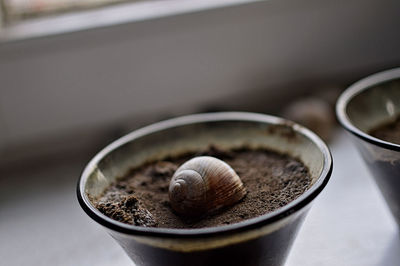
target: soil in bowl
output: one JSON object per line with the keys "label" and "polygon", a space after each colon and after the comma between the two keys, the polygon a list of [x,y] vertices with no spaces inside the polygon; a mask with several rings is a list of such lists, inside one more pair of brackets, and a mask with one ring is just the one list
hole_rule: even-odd
{"label": "soil in bowl", "polygon": [[[311,184],[311,177],[307,168],[302,162],[290,156],[267,150],[253,150],[245,148],[226,151],[213,146],[202,152],[187,154],[177,157],[166,158],[165,160],[148,163],[132,170],[125,176],[119,179],[108,187],[101,196],[96,199],[91,199],[94,205],[104,214],[120,222],[141,226],[171,228],[198,228],[218,226],[235,223],[271,212],[289,203],[305,192]],[[240,177],[247,191],[246,196],[235,205],[209,213],[199,218],[182,217],[174,213],[169,203],[168,190],[170,180],[177,168],[186,161],[194,157],[202,155],[212,156],[224,161],[230,165]]]}
{"label": "soil in bowl", "polygon": [[377,127],[370,131],[370,135],[383,140],[386,141],[397,144],[400,144],[400,114],[395,120],[384,124]]}

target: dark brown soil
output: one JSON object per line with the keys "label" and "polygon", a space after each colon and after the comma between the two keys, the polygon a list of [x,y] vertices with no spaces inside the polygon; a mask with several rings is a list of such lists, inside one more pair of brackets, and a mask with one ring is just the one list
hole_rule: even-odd
{"label": "dark brown soil", "polygon": [[[175,158],[169,158],[163,161],[154,162],[132,170],[128,175],[109,187],[100,198],[94,201],[95,206],[103,213],[112,218],[125,223],[137,225],[170,228],[199,228],[216,226],[235,223],[247,219],[259,216],[275,210],[294,200],[309,188],[311,180],[308,170],[301,162],[288,156],[265,150],[251,150],[245,149],[230,151],[224,151],[211,147],[205,152],[197,154],[189,154]],[[187,160],[200,155],[213,156],[222,160],[229,164],[241,178],[244,185],[247,190],[247,195],[238,203],[232,206],[196,219],[181,217],[175,214],[170,207],[168,195],[169,182],[176,169]]]}
{"label": "dark brown soil", "polygon": [[398,116],[396,120],[388,123],[386,123],[370,131],[370,134],[375,137],[386,141],[398,144],[400,144],[400,116]]}

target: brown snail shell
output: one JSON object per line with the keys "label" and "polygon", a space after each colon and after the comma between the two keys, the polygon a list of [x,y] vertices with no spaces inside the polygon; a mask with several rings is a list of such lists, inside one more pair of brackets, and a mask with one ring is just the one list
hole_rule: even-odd
{"label": "brown snail shell", "polygon": [[178,213],[187,216],[199,216],[207,212],[218,209],[222,207],[231,205],[242,199],[246,195],[246,190],[241,180],[234,170],[226,163],[216,158],[208,156],[196,157],[186,162],[177,169],[170,182],[169,189],[169,197],[172,208]]}

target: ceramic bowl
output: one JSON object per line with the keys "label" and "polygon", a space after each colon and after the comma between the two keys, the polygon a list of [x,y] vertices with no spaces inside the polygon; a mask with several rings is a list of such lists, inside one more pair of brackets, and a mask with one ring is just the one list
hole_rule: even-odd
{"label": "ceramic bowl", "polygon": [[338,119],[344,128],[352,134],[355,143],[360,153],[371,172],[396,221],[400,226],[400,144],[392,143],[372,136],[368,133],[373,129],[396,119],[400,114],[400,68],[397,68],[379,73],[368,77],[356,83],[347,89],[339,98],[337,102],[336,111]]}
{"label": "ceramic bowl", "polygon": [[[120,244],[136,265],[283,265],[297,233],[312,202],[323,189],[329,180],[332,169],[332,159],[328,148],[320,138],[306,128],[283,119],[271,116],[250,113],[227,112],[192,115],[157,123],[133,132],[114,142],[101,151],[92,159],[84,170],[78,185],[78,199],[84,211],[94,220],[105,227],[114,239]],[[227,149],[243,147],[265,148],[288,154],[300,159],[308,168],[312,177],[312,184],[306,192],[292,202],[270,213],[234,224],[200,229],[175,229],[142,227],[125,224],[114,220],[104,215],[93,206],[90,197],[96,197],[102,193],[107,186],[117,178],[123,176],[130,169],[141,165],[146,162],[163,159],[168,156],[204,149],[212,144]]]}

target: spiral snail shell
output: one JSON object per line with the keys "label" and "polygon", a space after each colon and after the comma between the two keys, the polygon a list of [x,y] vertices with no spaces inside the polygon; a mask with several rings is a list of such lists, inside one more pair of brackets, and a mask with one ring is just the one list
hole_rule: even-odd
{"label": "spiral snail shell", "polygon": [[246,190],[241,180],[234,170],[226,163],[216,158],[208,156],[196,157],[186,162],[177,169],[170,182],[169,189],[169,197],[172,208],[179,214],[187,216],[199,216],[207,212],[218,209],[222,207],[231,205],[243,198],[246,194]]}

